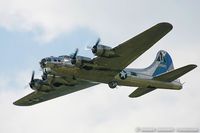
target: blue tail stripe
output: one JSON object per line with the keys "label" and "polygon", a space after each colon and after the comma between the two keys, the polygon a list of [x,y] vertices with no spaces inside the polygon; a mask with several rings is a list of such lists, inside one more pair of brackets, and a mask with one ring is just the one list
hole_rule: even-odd
{"label": "blue tail stripe", "polygon": [[[166,72],[170,69],[174,67],[173,66],[172,60],[170,56],[167,52],[164,51],[161,51],[157,54],[159,54],[157,58],[158,59],[160,63],[158,67],[156,69],[153,74],[153,76],[156,76]],[[163,56],[162,52],[163,53],[164,52],[165,52],[164,58]]]}

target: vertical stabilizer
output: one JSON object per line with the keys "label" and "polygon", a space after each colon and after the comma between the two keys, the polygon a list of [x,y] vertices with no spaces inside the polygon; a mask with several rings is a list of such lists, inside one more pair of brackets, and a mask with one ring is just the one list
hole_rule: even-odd
{"label": "vertical stabilizer", "polygon": [[166,51],[162,50],[160,50],[157,54],[155,61],[147,68],[146,69],[149,73],[151,75],[154,77],[161,74],[174,69],[173,62],[170,56]]}

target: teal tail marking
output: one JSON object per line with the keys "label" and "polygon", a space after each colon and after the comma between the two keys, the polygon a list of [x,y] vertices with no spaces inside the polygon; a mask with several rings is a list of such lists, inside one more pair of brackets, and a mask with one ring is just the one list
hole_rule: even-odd
{"label": "teal tail marking", "polygon": [[166,72],[170,70],[173,70],[174,68],[172,60],[170,56],[166,51],[162,50],[158,52],[155,62],[159,62],[158,65],[159,66],[155,66],[156,68],[152,75],[153,77],[161,74]]}

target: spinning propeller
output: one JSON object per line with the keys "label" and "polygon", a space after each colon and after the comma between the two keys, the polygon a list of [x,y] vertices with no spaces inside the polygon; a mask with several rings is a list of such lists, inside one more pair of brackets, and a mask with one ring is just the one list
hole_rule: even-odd
{"label": "spinning propeller", "polygon": [[101,39],[100,41],[100,38],[98,38],[94,46],[87,46],[86,45],[85,50],[91,50],[93,54],[94,52],[94,55],[97,51],[97,48],[100,43]]}

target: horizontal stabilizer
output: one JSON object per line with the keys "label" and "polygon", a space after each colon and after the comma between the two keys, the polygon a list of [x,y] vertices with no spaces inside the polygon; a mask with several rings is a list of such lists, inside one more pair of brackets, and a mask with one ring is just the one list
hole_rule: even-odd
{"label": "horizontal stabilizer", "polygon": [[153,79],[161,81],[171,82],[182,76],[192,70],[198,66],[196,65],[190,64],[192,65],[189,65],[176,69],[163,74],[157,76],[153,78]]}
{"label": "horizontal stabilizer", "polygon": [[[152,79],[156,80],[168,82],[171,82],[175,80],[183,75],[197,67],[197,65],[195,65],[191,64],[193,65],[188,65],[174,70],[170,71],[155,77]],[[141,87],[138,88],[133,92],[129,95],[129,97],[134,98],[134,97],[138,97],[150,92],[156,89],[156,88],[153,87],[149,88],[139,88]]]}
{"label": "horizontal stabilizer", "polygon": [[138,97],[150,92],[156,89],[157,88],[139,88],[141,87],[138,88],[133,92],[129,95],[129,97],[134,98],[134,97]]}

